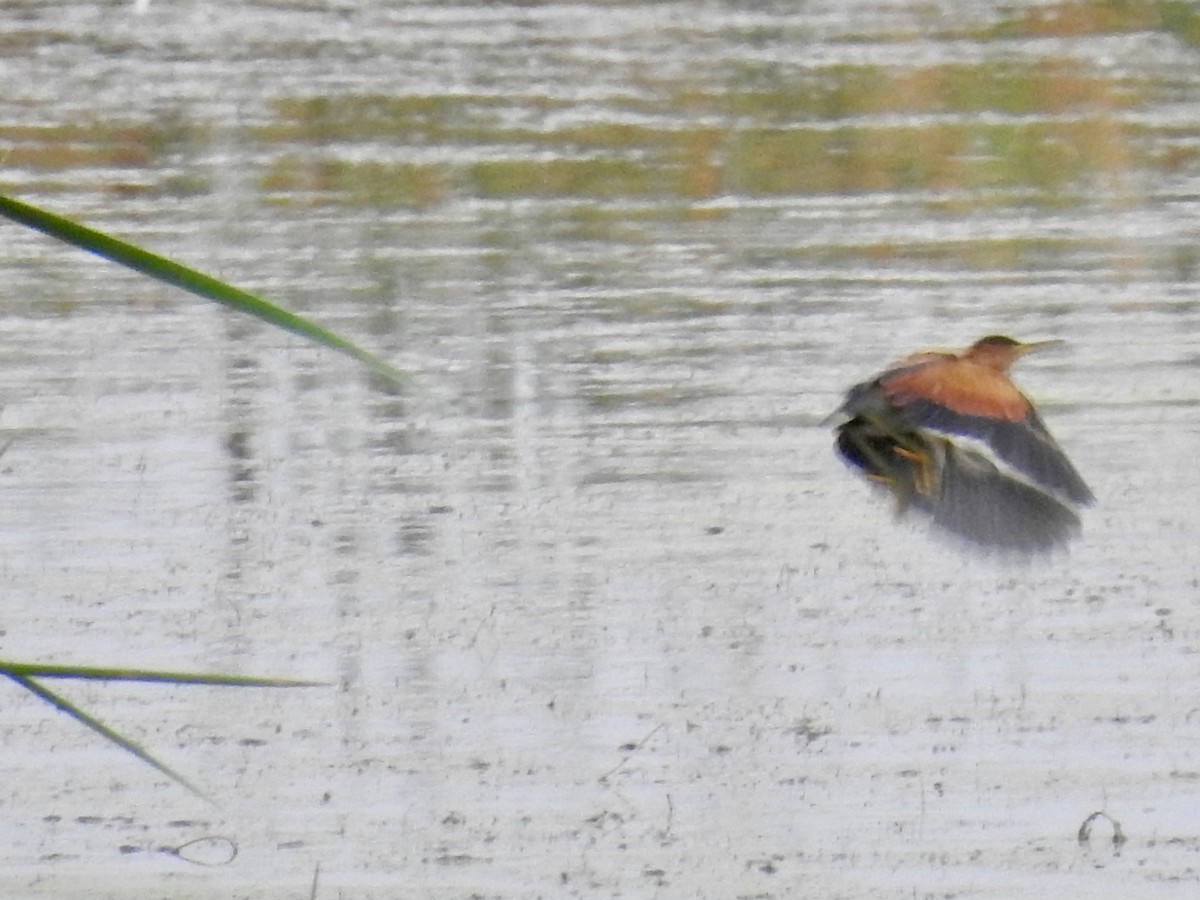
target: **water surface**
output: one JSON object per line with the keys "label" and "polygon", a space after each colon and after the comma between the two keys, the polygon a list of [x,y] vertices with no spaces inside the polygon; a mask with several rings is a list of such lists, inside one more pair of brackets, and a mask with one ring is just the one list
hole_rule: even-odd
{"label": "water surface", "polygon": [[[0,716],[6,749],[1,883],[12,897],[309,897],[331,897],[762,896],[1193,896],[1197,874],[1197,552],[1197,223],[1200,218],[1200,23],[1186,4],[808,4],[805,8],[682,4],[493,5],[30,2],[4,11],[0,129],[3,189],[214,272],[343,330],[412,374],[404,391],[390,394],[347,361],[4,224],[1,368],[4,622],[6,658],[323,678],[331,688],[270,692],[118,685],[66,685],[64,692],[207,787],[219,802],[207,805],[12,685]],[[922,345],[960,345],[995,331],[1070,345],[1024,364],[1019,377],[1100,498],[1069,554],[1023,564],[971,555],[904,522],[835,461],[823,420],[848,384]],[[1080,845],[1080,823],[1103,808],[1129,839],[1115,848],[1105,821]]]}

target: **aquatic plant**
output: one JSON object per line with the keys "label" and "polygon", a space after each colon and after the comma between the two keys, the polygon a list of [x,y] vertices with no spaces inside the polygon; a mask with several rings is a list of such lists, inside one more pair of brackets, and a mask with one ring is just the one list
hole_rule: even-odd
{"label": "aquatic plant", "polygon": [[[0,215],[65,243],[97,255],[152,278],[252,316],[351,357],[396,385],[403,380],[402,374],[379,357],[338,334],[269,301],[158,254],[11,197],[0,195]],[[40,683],[44,679],[70,679],[245,687],[316,687],[323,682],[233,675],[158,671],[113,667],[63,666],[0,660],[0,673],[207,801],[211,798],[190,781],[139,745]]]}

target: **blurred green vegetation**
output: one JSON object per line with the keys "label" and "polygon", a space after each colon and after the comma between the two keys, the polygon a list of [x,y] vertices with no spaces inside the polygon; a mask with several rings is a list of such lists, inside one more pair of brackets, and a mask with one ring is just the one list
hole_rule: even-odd
{"label": "blurred green vegetation", "polygon": [[[1004,60],[905,67],[844,63],[812,68],[757,61],[727,64],[687,80],[636,73],[639,90],[611,98],[592,109],[547,96],[488,94],[292,96],[271,100],[269,118],[232,136],[264,151],[256,181],[266,200],[285,203],[424,208],[455,197],[621,199],[660,203],[672,215],[695,215],[695,202],[722,196],[919,191],[973,196],[979,204],[1006,202],[1006,197],[1053,205],[1083,202],[1106,190],[1119,192],[1131,169],[1192,166],[1198,153],[1184,136],[1129,114],[1165,98],[1172,86],[1113,67],[1097,67],[1055,54],[1050,45],[1038,62]],[[172,195],[205,191],[205,175],[167,163],[211,143],[218,125],[169,116],[152,123],[76,123],[51,127],[0,126],[6,167],[33,170],[49,185],[54,171],[105,166],[148,173],[144,179],[130,178],[123,188]],[[1200,45],[1200,15],[1195,4],[1157,0],[1083,0],[1014,8],[980,32],[947,31],[925,37],[981,42],[1159,31],[1187,45]]]}
{"label": "blurred green vegetation", "polygon": [[[317,193],[335,202],[424,206],[454,191],[481,197],[675,198],[695,200],[729,193],[759,195],[910,190],[1036,189],[1050,202],[1061,202],[1065,191],[1088,188],[1087,178],[1133,164],[1152,164],[1143,156],[1137,128],[1122,121],[1120,113],[1152,100],[1155,85],[1084,71],[1063,62],[1029,66],[958,64],[897,71],[865,66],[838,66],[789,79],[768,67],[745,67],[732,77],[733,86],[717,93],[679,84],[656,107],[643,100],[627,101],[613,113],[635,112],[653,124],[594,122],[542,130],[499,124],[493,99],[478,105],[468,98],[385,98],[374,96],[279,102],[279,123],[257,131],[259,141],[282,139],[301,148],[276,160],[260,180],[265,191]],[[433,139],[450,146],[490,148],[488,161],[467,163],[353,162],[327,158],[323,147],[372,141],[390,136],[399,148]],[[704,125],[688,123],[688,110]]]}
{"label": "blurred green vegetation", "polygon": [[1195,3],[1182,0],[1078,0],[1074,2],[1054,3],[1013,10],[1011,14],[981,37],[1007,36],[1022,37],[1074,37],[1098,34],[1117,34],[1147,31],[1159,31],[1169,34],[1190,45],[1200,44],[1200,14]]}

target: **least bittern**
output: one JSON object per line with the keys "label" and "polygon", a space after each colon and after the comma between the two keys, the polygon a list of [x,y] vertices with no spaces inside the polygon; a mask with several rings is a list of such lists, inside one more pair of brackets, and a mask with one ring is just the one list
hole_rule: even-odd
{"label": "least bittern", "polygon": [[837,428],[836,449],[845,462],[895,494],[900,512],[915,508],[929,514],[938,526],[978,544],[1031,551],[1060,544],[1080,530],[1076,507],[1093,503],[1093,494],[1045,426],[1032,404],[1007,376],[1011,365],[1026,353],[1061,342],[1023,343],[995,334],[981,339],[961,354],[937,351],[920,352],[896,363],[877,376],[851,388],[838,412],[845,419]]}

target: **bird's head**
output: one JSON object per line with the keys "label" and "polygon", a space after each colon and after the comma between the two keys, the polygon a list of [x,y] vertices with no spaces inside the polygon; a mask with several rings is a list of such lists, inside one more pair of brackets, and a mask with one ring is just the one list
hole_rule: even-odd
{"label": "bird's head", "polygon": [[963,354],[963,358],[982,366],[1004,373],[1021,357],[1038,350],[1063,345],[1062,340],[1051,340],[1025,343],[1006,336],[998,335],[989,335],[977,341]]}

